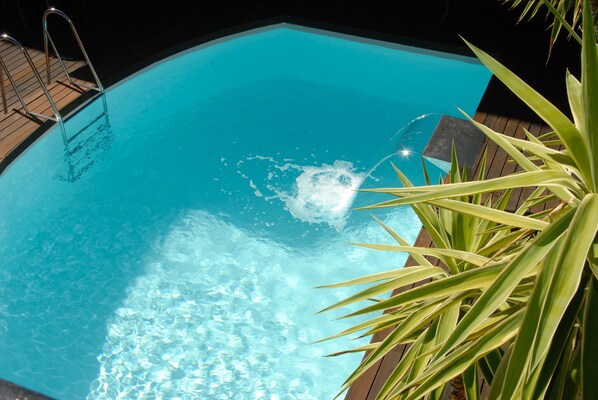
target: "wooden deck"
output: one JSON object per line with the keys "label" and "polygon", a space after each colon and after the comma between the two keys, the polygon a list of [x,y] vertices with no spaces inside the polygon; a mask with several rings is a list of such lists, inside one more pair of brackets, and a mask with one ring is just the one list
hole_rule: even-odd
{"label": "wooden deck", "polygon": [[[8,111],[6,114],[0,107],[0,165],[4,165],[13,151],[25,142],[47,120],[27,115],[18,99],[17,94],[6,76],[4,76]],[[49,102],[21,51],[15,46],[6,42],[0,42],[0,54],[30,111],[52,116],[53,112]],[[59,110],[63,109],[69,104],[80,97],[86,90],[70,84],[57,59],[51,58],[51,67],[52,83],[48,86],[48,90]],[[45,83],[46,78],[45,57],[43,52],[33,49],[27,49],[34,64]],[[83,61],[64,61],[67,68],[71,73],[86,65]],[[91,84],[85,80],[73,78],[75,82]]]}

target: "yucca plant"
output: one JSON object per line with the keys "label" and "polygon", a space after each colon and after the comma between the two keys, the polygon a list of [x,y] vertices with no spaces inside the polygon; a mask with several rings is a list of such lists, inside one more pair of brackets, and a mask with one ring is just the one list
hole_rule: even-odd
{"label": "yucca plant", "polygon": [[[505,0],[505,3],[511,4],[511,8],[521,8],[520,22],[527,18],[531,19],[539,13],[541,9],[546,8],[548,16],[552,16],[551,27],[551,32],[550,49],[553,46],[563,28],[569,25],[571,29],[570,32],[577,29],[581,19],[583,0]],[[590,0],[593,15],[595,16],[598,9],[598,0]],[[594,28],[598,31],[598,25],[594,24]],[[570,23],[565,20],[569,17]]]}
{"label": "yucca plant", "polygon": [[[363,244],[373,249],[408,252],[419,266],[380,273],[331,286],[343,286],[369,283],[368,288],[329,308],[336,308],[365,299],[369,303],[347,316],[378,314],[337,336],[361,333],[367,336],[385,330],[389,332],[384,340],[355,350],[368,352],[362,362],[344,384],[344,390],[378,360],[398,345],[409,345],[408,349],[378,395],[379,399],[402,399],[439,398],[445,385],[457,376],[462,376],[467,399],[479,399],[478,374],[482,374],[490,386],[489,399],[577,398],[581,393],[585,399],[598,398],[598,367],[592,364],[598,359],[598,54],[590,0],[584,0],[583,7],[582,68],[580,81],[568,73],[565,79],[573,121],[502,65],[473,45],[467,44],[485,65],[552,128],[553,132],[539,138],[527,133],[528,140],[507,137],[475,122],[478,127],[519,165],[521,171],[505,177],[467,181],[454,165],[447,184],[414,187],[397,171],[404,187],[368,190],[391,195],[392,199],[371,208],[411,205],[434,242],[435,248],[412,248],[389,227],[383,226],[397,241],[398,246]],[[523,204],[514,214],[504,210],[510,191],[521,187],[534,188]],[[388,298],[383,295],[399,288],[404,289]],[[540,203],[544,211],[532,213]],[[432,265],[429,257],[440,261]],[[414,288],[404,288],[418,281]]]}

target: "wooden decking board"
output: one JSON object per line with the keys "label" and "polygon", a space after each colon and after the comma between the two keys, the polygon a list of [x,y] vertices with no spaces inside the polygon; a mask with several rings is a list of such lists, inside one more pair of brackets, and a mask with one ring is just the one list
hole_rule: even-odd
{"label": "wooden decking board", "polygon": [[[9,136],[14,132],[19,130],[23,126],[30,122],[37,120],[37,117],[29,116],[25,115],[25,112],[20,103],[16,103],[9,111],[9,115],[0,122],[0,132],[4,132],[0,137],[1,140]],[[50,104],[44,104],[48,101],[44,93],[40,91],[39,93],[33,93],[28,97],[28,101],[26,101],[27,107],[34,112],[42,113],[46,110],[51,110]],[[58,95],[54,89],[51,93]],[[55,101],[59,100],[57,97]]]}
{"label": "wooden decking board", "polygon": [[[388,377],[393,373],[401,359],[411,346],[409,345],[401,345],[390,351],[381,361],[381,364],[377,374],[372,384],[367,400],[375,400],[378,394],[384,385]],[[432,240],[426,231],[422,229],[416,241],[417,246],[422,247],[434,247]],[[426,279],[393,291],[393,295],[397,295],[404,292],[431,282],[431,279]],[[410,256],[405,264],[405,267],[411,267],[419,264]],[[442,264],[439,259],[431,257],[426,257],[433,265],[438,266]],[[386,330],[385,335],[389,334],[391,330]]]}
{"label": "wooden decking board", "polygon": [[[14,106],[9,109],[9,113],[5,118],[0,121],[0,133],[5,131],[9,133],[25,122],[24,120],[31,120],[33,117],[28,116],[23,118],[25,112],[20,102],[11,104]],[[41,89],[29,94],[24,100],[29,110],[42,113],[46,110],[51,110],[51,106],[44,92]],[[70,91],[74,91],[78,96],[80,92],[76,90],[55,82],[47,88],[57,106],[62,97],[63,97]],[[4,137],[8,135],[4,134],[0,136],[0,137]],[[17,126],[12,125],[17,124]]]}
{"label": "wooden decking board", "polygon": [[409,348],[408,346],[398,346],[390,351],[382,360],[378,373],[374,381],[368,394],[367,400],[375,400],[378,394],[381,390],[386,382],[385,376],[389,376],[393,373],[397,366],[399,361],[400,361]]}
{"label": "wooden decking board", "polygon": [[[514,212],[531,192],[524,191],[524,188],[518,188],[513,190],[509,199],[507,206],[508,211]],[[514,136],[519,139],[525,139],[526,136],[525,131],[529,131],[530,133],[534,133],[533,130],[534,124],[531,122],[532,116],[530,112],[525,112],[522,117],[522,121],[518,125],[517,129]],[[505,163],[502,173],[503,176],[515,173],[521,171],[521,167],[514,162],[510,161]],[[540,128],[539,124],[537,128]]]}
{"label": "wooden decking board", "polygon": [[[537,122],[532,122],[529,127],[529,132],[535,136],[539,136],[543,129],[549,128]],[[528,187],[526,188],[522,188],[520,192],[517,204],[518,206],[522,204],[524,200],[531,195],[535,188]]]}
{"label": "wooden decking board", "polygon": [[[486,138],[485,144],[476,161],[471,176],[474,180],[479,176],[481,165],[481,157],[485,152],[486,156],[486,161],[485,178],[488,179],[495,178],[501,176],[502,168],[506,159],[507,154],[494,143]],[[504,119],[497,118],[492,126],[488,126],[495,131],[504,133],[512,129],[512,125],[509,125],[509,119],[503,118]],[[503,191],[497,191],[489,195],[485,195],[484,198],[491,197],[493,203],[505,192]]]}
{"label": "wooden decking board", "polygon": [[[17,56],[14,57],[14,61],[9,61],[7,64],[12,77],[17,82],[23,78],[27,78],[31,76],[31,69],[30,65],[26,61],[24,54],[18,52]],[[43,53],[35,51],[36,52],[29,51],[29,55],[33,64],[39,72],[45,67],[45,57]]]}
{"label": "wooden decking board", "polygon": [[[8,60],[3,56],[3,60],[7,66],[14,80],[18,83],[19,80],[25,78],[29,79],[34,77],[29,64],[26,60],[24,54],[19,50],[14,52],[15,56]],[[33,49],[27,49],[28,53],[37,70],[44,79],[45,77],[45,56],[43,52]],[[65,61],[65,65],[80,63],[81,62]]]}
{"label": "wooden decking board", "polygon": [[[17,84],[21,95],[29,108],[27,101],[31,94],[34,93],[44,95],[40,88],[38,80],[37,80],[30,71],[28,78],[19,84]],[[6,85],[7,103],[9,110],[9,114],[5,114],[0,110],[0,121],[1,121],[11,116],[10,109],[13,108],[22,108],[17,95],[11,84]],[[51,66],[51,70],[53,81],[66,82],[66,77],[60,66],[56,63]],[[45,70],[42,78],[45,79]]]}
{"label": "wooden decking board", "polygon": [[[23,110],[12,111],[12,115],[0,122],[0,132],[2,132],[2,138],[0,138],[0,162],[5,158],[35,131],[46,120],[40,119],[33,119],[23,114]],[[58,83],[55,83],[48,88],[59,110],[80,96],[80,92]],[[40,89],[39,92],[31,94],[27,103],[30,110],[47,115],[53,115],[53,111],[46,98],[43,92]],[[35,96],[33,100],[30,99]]]}
{"label": "wooden decking board", "polygon": [[[553,203],[543,204],[533,206],[530,210],[531,214],[538,213],[544,211],[549,207],[552,205],[552,206],[556,205]],[[545,125],[541,125],[543,126],[540,126],[539,134],[542,135],[552,131],[552,129]],[[531,193],[531,189],[528,189],[530,192]]]}
{"label": "wooden decking board", "polygon": [[[33,111],[38,112],[42,112],[47,111],[51,116],[51,106],[45,94],[42,90],[38,90],[31,93],[24,99],[28,108]],[[72,93],[77,97],[82,93],[75,89],[57,82],[53,82],[48,88],[48,91],[56,104],[59,105],[62,98]],[[15,122],[19,123],[22,118],[22,114],[15,112],[14,113],[0,122],[0,126],[4,127],[4,124],[11,124]],[[24,113],[24,111],[18,102],[13,109]]]}
{"label": "wooden decking board", "polygon": [[[394,370],[400,360],[408,349],[409,345],[402,345],[394,349],[386,355],[365,373],[349,390],[346,397],[348,399],[357,399],[374,400],[384,384],[387,378]],[[427,232],[422,229],[419,233],[416,242],[418,246],[428,247],[433,246],[432,240]],[[425,280],[399,288],[393,292],[393,296],[429,282],[429,280]],[[390,332],[390,329],[374,335],[372,342],[379,342],[385,339]],[[414,266],[418,264],[412,257],[408,257],[404,267]],[[429,259],[433,264],[438,265],[440,260],[434,259]]]}
{"label": "wooden decking board", "polygon": [[[498,132],[512,136],[516,136],[524,128],[530,125],[524,117],[527,112],[527,108],[519,99],[514,99],[509,90],[501,83],[496,82],[500,87],[496,89],[495,93],[500,100],[495,100],[495,105],[498,105],[497,110],[490,118],[485,120],[485,125]],[[511,158],[493,142],[486,139],[485,144],[487,157],[486,178],[494,178],[515,172],[516,165],[506,161]],[[518,69],[523,73],[530,71],[530,67],[523,60],[519,60]],[[497,191],[492,194],[492,202],[496,201],[505,191]],[[474,170],[472,176],[478,177],[480,157],[477,161],[477,166]],[[512,211],[517,205],[511,201],[506,209]],[[519,198],[519,191],[510,198]]]}
{"label": "wooden decking board", "polygon": [[[522,116],[521,117],[521,122],[516,133],[515,137],[519,139],[526,139],[526,131],[527,131],[537,136],[537,134],[540,130],[543,125],[537,122],[538,117],[534,115],[533,111],[527,107],[524,107]],[[520,200],[519,200],[524,192],[523,188],[514,190],[510,200],[514,202],[512,205],[511,203],[506,207],[510,210],[513,210],[520,205]],[[521,167],[518,165],[511,165],[509,171],[517,172],[521,171]],[[515,168],[514,170],[511,168]]]}
{"label": "wooden decking board", "polygon": [[[13,74],[19,71],[25,70],[29,71],[29,64],[25,61],[25,57],[22,51],[17,47],[11,44],[2,41],[2,46],[0,46],[0,54],[4,62],[9,68]],[[39,71],[45,70],[45,56],[44,52],[36,49],[26,48],[27,52]],[[74,60],[63,60],[66,65],[79,63],[83,63],[82,61]],[[50,59],[53,64],[54,61],[58,62],[57,58],[51,56]]]}
{"label": "wooden decking board", "polygon": [[[10,45],[13,49],[14,57],[10,59],[4,58],[4,52],[0,53],[16,84],[20,94],[24,98],[36,91],[41,90],[39,86],[39,82],[33,74],[29,65],[21,51],[16,48],[16,46]],[[28,52],[44,83],[46,79],[45,56],[43,52],[33,49],[27,49]],[[66,77],[57,59],[51,57],[51,72],[53,81],[58,80],[66,80]],[[15,103],[19,103],[15,90],[10,83],[7,77],[5,77],[5,83],[7,102],[9,106]],[[85,64],[85,62],[65,60],[64,62],[68,70],[77,68]],[[0,116],[0,120],[6,117],[3,113]]]}
{"label": "wooden decking board", "polygon": [[[514,110],[517,110],[517,100],[514,100],[511,93],[507,87],[494,76],[489,83],[487,92],[481,102],[480,108],[484,109],[485,105],[486,96],[491,95],[490,100],[493,112],[488,114],[483,124],[497,132],[504,132],[506,126]],[[500,165],[500,162],[494,162],[496,156],[501,157],[498,146],[486,138],[484,145],[487,146],[487,157],[486,161],[487,165],[486,174],[487,177],[496,177],[499,173],[495,165]],[[512,67],[515,70],[524,71],[529,68],[524,59],[518,59]],[[477,177],[477,167],[473,169]]]}
{"label": "wooden decking board", "polygon": [[[499,148],[496,152],[487,176],[489,178],[494,178],[511,174],[514,170],[516,165],[512,163],[511,157],[503,150]],[[502,130],[498,130],[504,134],[513,137],[517,135],[517,131],[520,127],[521,121],[510,117]],[[493,192],[492,199],[493,202],[497,201],[499,197],[503,195],[506,192],[502,190]]]}
{"label": "wooden decking board", "polygon": [[[486,154],[486,178],[496,177],[500,173],[499,168],[502,168],[494,160],[500,158],[500,150],[497,145],[486,138],[485,142]],[[507,125],[508,119],[505,115],[508,115],[512,109],[506,104],[497,103],[500,104],[500,108],[505,113],[503,115],[491,114],[486,118],[484,125],[498,132],[502,132]],[[478,170],[478,166],[475,166],[473,170],[475,175],[473,176],[477,176]]]}
{"label": "wooden decking board", "polygon": [[21,51],[19,51],[18,47],[6,42],[2,42],[0,45],[0,55],[2,55],[3,59],[3,60],[7,65],[12,62],[13,58],[14,58],[18,55],[16,54],[21,54]]}
{"label": "wooden decking board", "polygon": [[[23,117],[23,119],[27,119],[26,123],[19,126],[8,135],[0,140],[0,161],[3,159],[32,133],[37,127],[46,121],[40,120],[36,121]],[[78,94],[70,93],[66,90],[63,90],[54,96],[54,98],[58,107],[61,108],[80,96]],[[40,104],[40,107],[36,108],[36,112],[40,112],[46,114],[51,114],[52,110],[51,107],[39,108],[44,106]]]}
{"label": "wooden decking board", "polygon": [[[16,81],[21,94],[23,97],[33,91],[39,89],[39,83],[36,77],[33,74],[28,64],[22,74],[21,80]],[[66,81],[67,78],[59,63],[51,61],[50,69],[52,81]],[[36,66],[42,80],[42,82],[46,83],[46,76],[45,61],[42,54],[42,59],[38,66]],[[75,68],[82,63],[78,62],[65,62],[65,64],[68,69]],[[16,94],[11,86],[14,98],[16,99]]]}
{"label": "wooden decking board", "polygon": [[[363,375],[359,379],[350,389],[347,396],[352,398],[369,400],[374,399],[379,392],[385,380],[381,380],[380,377],[385,377],[390,375],[406,350],[407,346],[400,346],[392,350],[394,351],[377,362]],[[372,342],[381,342],[389,335],[390,329],[377,333],[372,337]],[[410,289],[414,286],[413,285],[407,287],[401,288],[401,292]],[[409,265],[414,264],[412,259],[407,261]]]}

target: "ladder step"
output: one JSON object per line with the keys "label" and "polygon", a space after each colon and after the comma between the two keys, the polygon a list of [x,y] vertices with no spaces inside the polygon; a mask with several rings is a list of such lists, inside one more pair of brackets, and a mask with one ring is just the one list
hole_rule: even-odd
{"label": "ladder step", "polygon": [[66,176],[61,176],[61,179],[69,182],[73,182],[79,179],[99,161],[104,153],[110,148],[114,140],[115,136],[110,123],[108,114],[103,112],[72,136],[65,141],[65,160],[67,168]]}

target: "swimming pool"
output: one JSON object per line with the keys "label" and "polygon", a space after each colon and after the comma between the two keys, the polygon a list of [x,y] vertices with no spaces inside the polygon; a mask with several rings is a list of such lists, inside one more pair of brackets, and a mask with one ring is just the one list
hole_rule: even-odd
{"label": "swimming pool", "polygon": [[[66,144],[59,129],[50,130],[0,177],[0,377],[58,398],[330,399],[359,360],[359,355],[330,359],[321,356],[351,346],[356,342],[311,343],[346,327],[346,321],[332,321],[338,314],[314,314],[348,293],[316,290],[316,286],[403,265],[405,257],[346,246],[347,241],[390,242],[368,213],[348,211],[375,199],[354,192],[359,187],[398,185],[389,163],[394,162],[414,180],[421,182],[419,155],[442,113],[458,116],[456,105],[473,115],[491,74],[472,59],[322,32],[283,24],[220,40],[184,52],[154,65],[110,89],[106,95],[107,115],[100,100],[90,104],[66,122]],[[421,227],[409,209],[396,209],[375,214],[412,241]]]}

